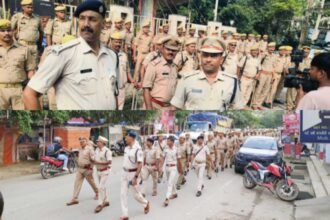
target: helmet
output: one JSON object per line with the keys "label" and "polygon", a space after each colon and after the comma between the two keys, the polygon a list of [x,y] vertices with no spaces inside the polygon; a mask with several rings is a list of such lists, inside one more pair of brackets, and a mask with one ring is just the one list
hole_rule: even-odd
{"label": "helmet", "polygon": [[60,143],[62,140],[62,138],[58,136],[55,136],[54,139],[55,144],[56,143]]}

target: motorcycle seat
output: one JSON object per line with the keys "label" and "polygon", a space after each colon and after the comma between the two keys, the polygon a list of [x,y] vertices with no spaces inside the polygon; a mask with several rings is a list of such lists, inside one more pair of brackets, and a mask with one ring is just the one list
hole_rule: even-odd
{"label": "motorcycle seat", "polygon": [[260,170],[266,170],[268,168],[264,166],[260,163],[258,162],[257,161],[258,167],[259,165]]}

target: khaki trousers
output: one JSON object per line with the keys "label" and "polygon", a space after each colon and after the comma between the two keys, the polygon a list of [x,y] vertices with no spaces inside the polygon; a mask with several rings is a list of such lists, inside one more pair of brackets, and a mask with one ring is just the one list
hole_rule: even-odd
{"label": "khaki trousers", "polygon": [[173,166],[175,167],[166,167],[165,171],[166,173],[168,184],[167,188],[166,199],[170,199],[171,195],[175,194],[177,193],[175,184],[177,177],[177,172],[178,174],[177,167],[178,166]]}
{"label": "khaki trousers", "polygon": [[152,177],[153,185],[153,192],[157,192],[157,187],[158,173],[155,169],[157,168],[154,166],[149,166],[147,165],[143,167],[142,172],[143,186],[142,184],[141,192],[144,194],[146,194],[146,190],[147,182],[150,176]]}
{"label": "khaki trousers", "polygon": [[211,160],[207,160],[206,163],[207,175],[208,177],[212,177],[213,172],[212,165],[213,163],[214,165],[215,159],[215,153],[212,153],[210,154]]}
{"label": "khaki trousers", "polygon": [[205,163],[200,163],[202,164],[195,164],[195,172],[197,176],[198,180],[197,187],[197,191],[201,191],[202,189],[202,187],[204,183],[204,173],[206,165]]}
{"label": "khaki trousers", "polygon": [[180,161],[183,172],[181,175],[180,173],[176,184],[178,186],[180,186],[185,178],[184,177],[184,172],[187,171],[187,165],[186,167],[187,158],[181,158]]}
{"label": "khaki trousers", "polygon": [[241,106],[245,107],[249,101],[253,90],[255,86],[255,80],[253,79],[248,78],[243,76],[241,79],[241,85],[240,83],[241,89]]}
{"label": "khaki trousers", "polygon": [[107,171],[97,172],[98,177],[99,181],[99,192],[98,205],[101,205],[105,203],[105,202],[109,202],[109,175],[110,173],[108,169]]}
{"label": "khaki trousers", "polygon": [[95,193],[98,193],[98,187],[97,187],[93,178],[93,171],[91,170],[86,169],[78,168],[78,172],[77,170],[74,186],[74,190],[73,197],[74,199],[78,199],[79,193],[80,193],[83,182],[84,179],[88,180],[87,181],[90,185]]}
{"label": "khaki trousers", "polygon": [[22,93],[23,93],[22,87],[14,88],[1,88],[0,86],[0,109],[4,110],[4,109],[23,110],[24,110],[24,105],[22,97]]}
{"label": "khaki trousers", "polygon": [[274,100],[280,83],[282,76],[282,74],[280,73],[275,73],[275,75],[273,75],[271,86],[270,94],[269,92],[267,98],[266,100],[266,103],[268,103],[272,104]]}
{"label": "khaki trousers", "polygon": [[140,71],[142,63],[147,54],[148,53],[142,54],[144,53],[138,53],[137,58],[137,60],[135,66],[134,74],[133,78],[135,81],[139,80],[140,75]]}
{"label": "khaki trousers", "polygon": [[253,106],[256,107],[261,107],[266,98],[269,93],[271,88],[272,74],[266,73],[268,74],[262,73],[261,73],[259,81],[259,83],[256,89],[255,96],[253,99]]}
{"label": "khaki trousers", "polygon": [[287,104],[286,108],[291,111],[295,109],[296,107],[296,101],[297,93],[297,89],[293,88],[289,88],[287,89],[286,98]]}

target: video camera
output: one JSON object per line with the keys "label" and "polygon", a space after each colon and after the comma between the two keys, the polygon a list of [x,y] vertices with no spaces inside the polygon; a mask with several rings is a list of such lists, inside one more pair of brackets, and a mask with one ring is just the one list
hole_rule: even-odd
{"label": "video camera", "polygon": [[299,89],[300,85],[302,86],[304,92],[308,93],[308,92],[312,91],[317,90],[319,86],[319,82],[311,79],[309,72],[309,69],[305,69],[302,71],[300,71],[296,68],[289,68],[289,74],[285,77],[284,86],[284,87],[289,88],[294,88]]}

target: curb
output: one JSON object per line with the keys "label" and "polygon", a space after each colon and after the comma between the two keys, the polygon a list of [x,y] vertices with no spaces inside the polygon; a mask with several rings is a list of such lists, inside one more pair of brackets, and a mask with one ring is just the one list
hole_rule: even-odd
{"label": "curb", "polygon": [[313,190],[314,190],[315,196],[317,198],[323,197],[327,196],[327,194],[320,177],[315,167],[313,162],[311,161],[307,161],[307,166],[308,172],[310,176],[311,181]]}
{"label": "curb", "polygon": [[327,171],[326,170],[323,166],[322,162],[315,157],[316,156],[311,156],[311,159],[314,166],[321,180],[321,182],[328,196],[329,194],[330,196],[330,176],[329,176]]}

